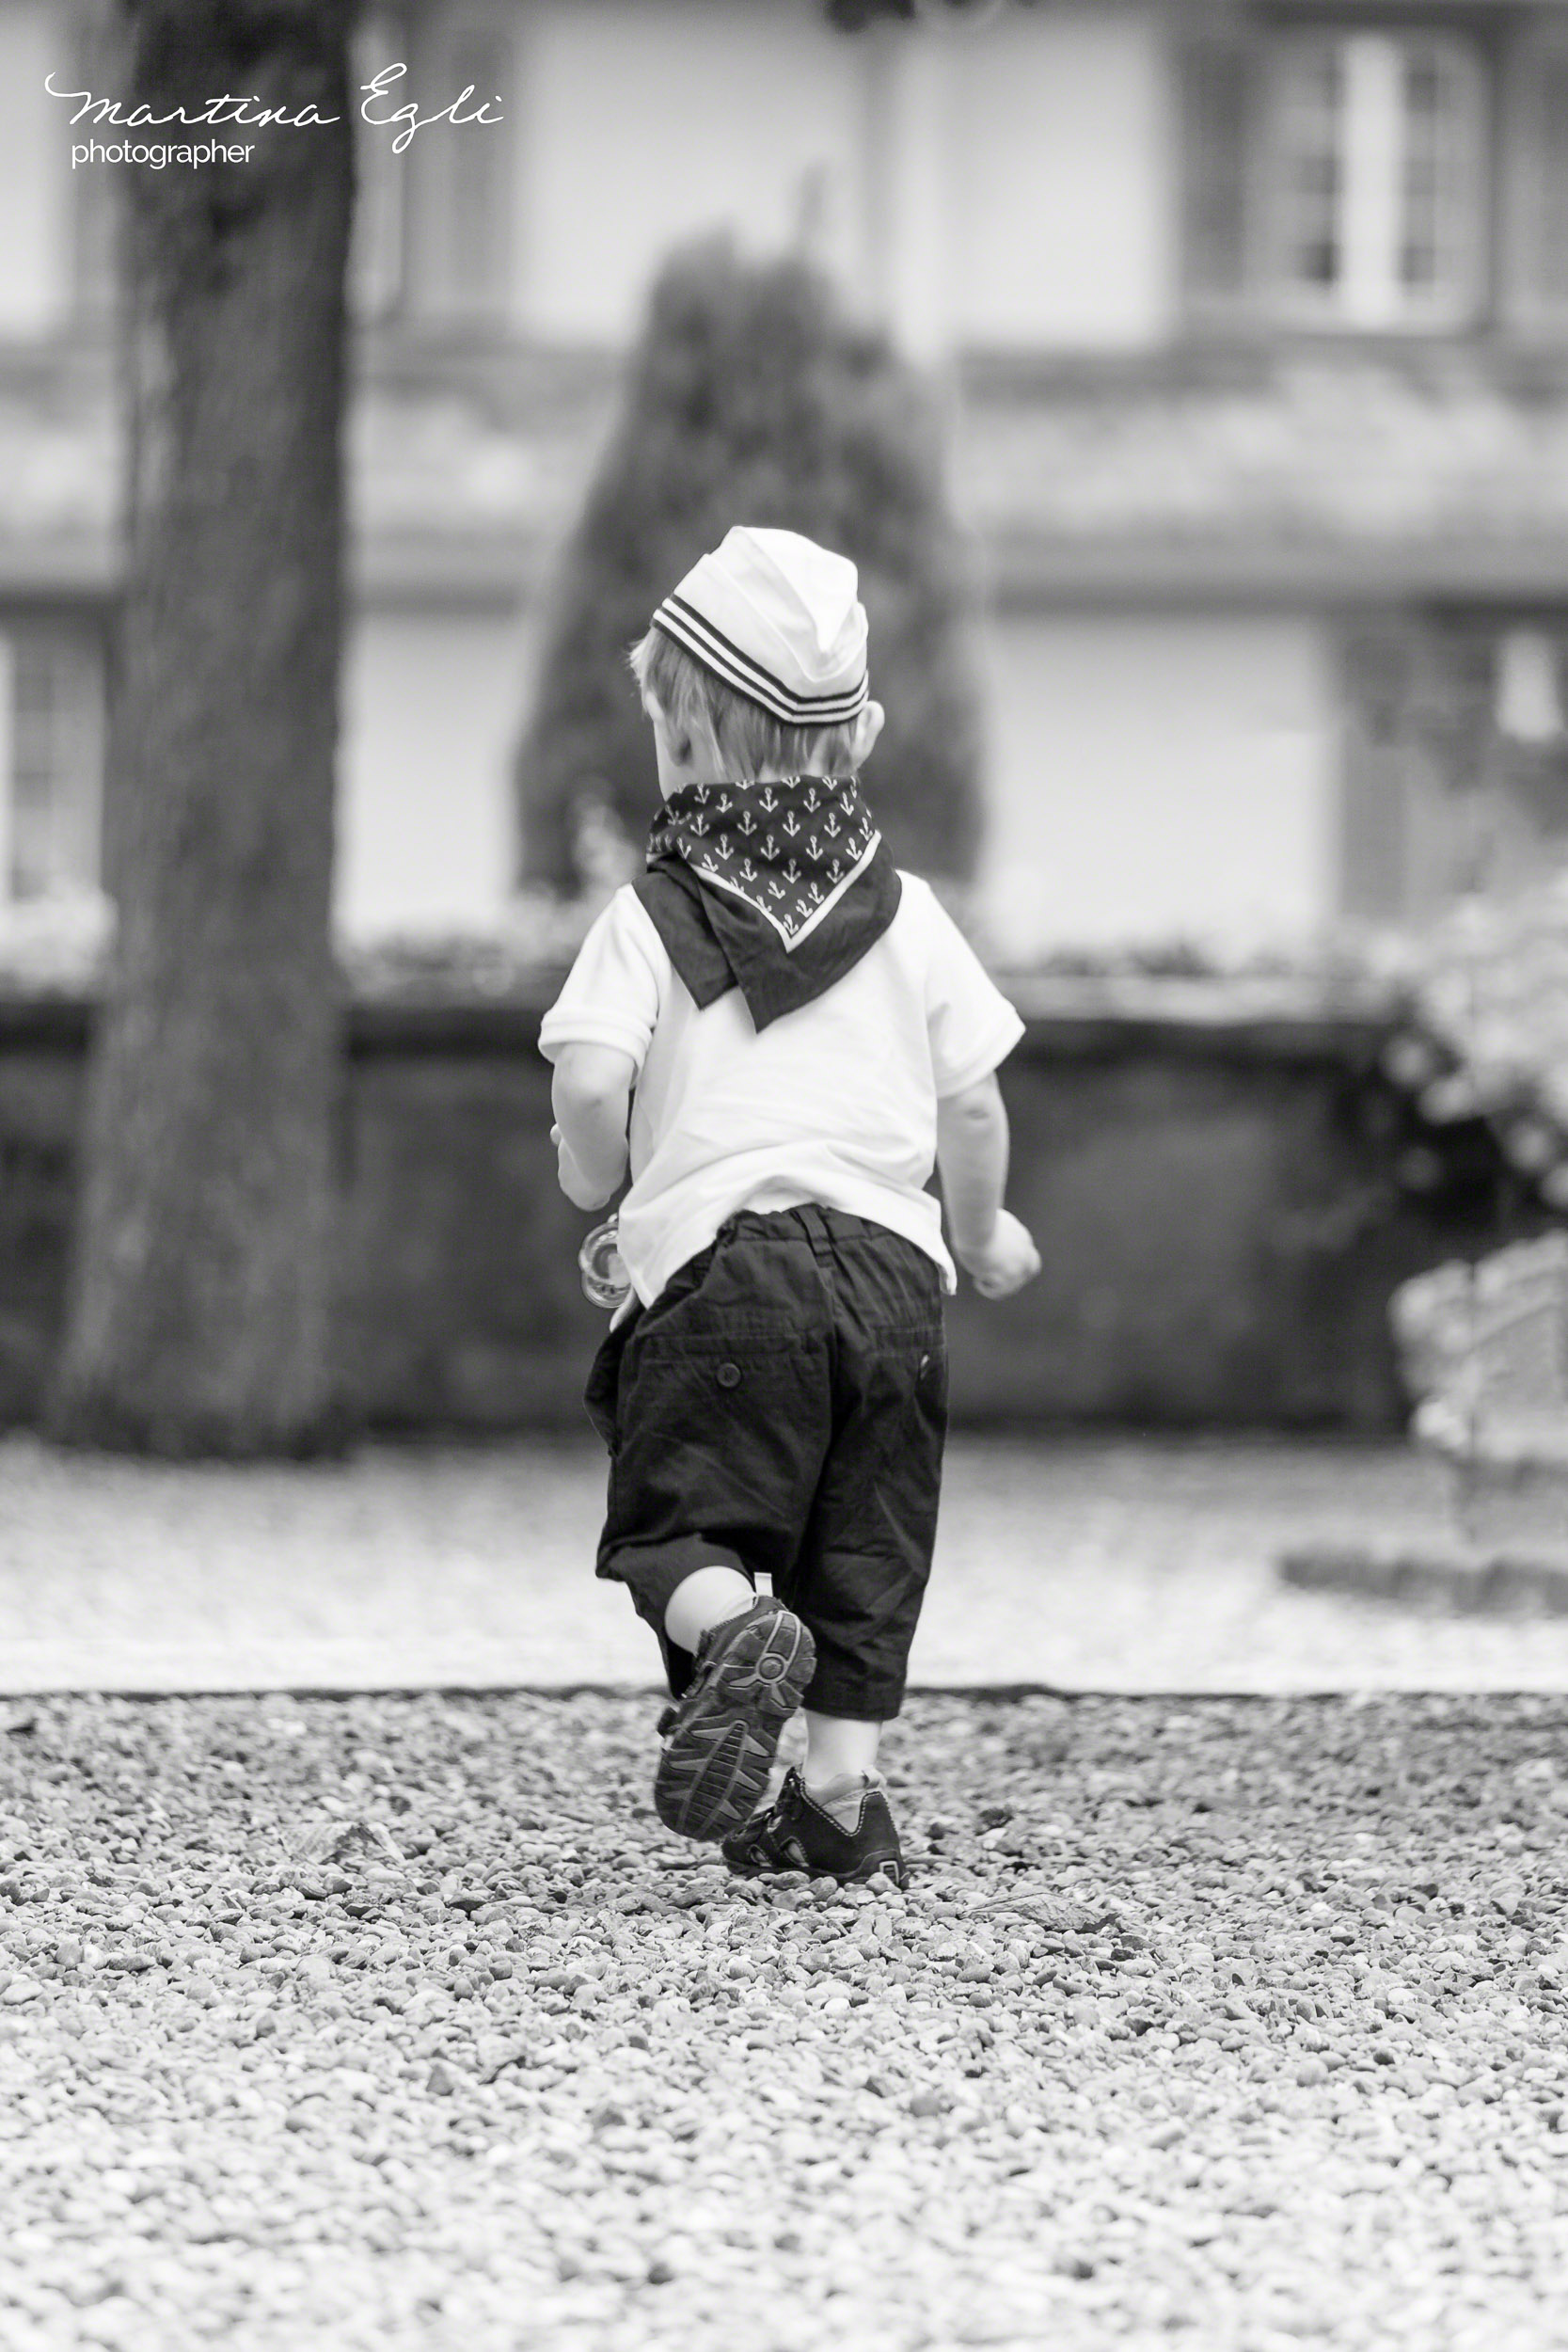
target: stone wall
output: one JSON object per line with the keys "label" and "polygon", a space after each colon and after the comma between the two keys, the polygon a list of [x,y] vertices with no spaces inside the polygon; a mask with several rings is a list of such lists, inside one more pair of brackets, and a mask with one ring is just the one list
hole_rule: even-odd
{"label": "stone wall", "polygon": [[[1036,1232],[1046,1265],[1041,1280],[1011,1302],[989,1307],[965,1288],[952,1308],[953,1407],[959,1421],[1393,1432],[1405,1413],[1386,1316],[1392,1285],[1417,1268],[1503,1238],[1495,1172],[1482,1154],[1455,1176],[1424,1150],[1426,1193],[1409,1191],[1409,1114],[1377,1073],[1387,1017],[1371,1004],[1330,1009],[1278,990],[1238,1004],[1235,991],[1152,981],[1132,991],[1085,982],[1015,988],[1029,1031],[1003,1075],[1014,1130],[1011,1201]],[[349,1022],[339,1125],[344,1222],[341,1333],[351,1380],[382,1430],[581,1429],[580,1381],[604,1322],[579,1295],[574,1254],[588,1221],[558,1194],[549,1145],[548,1069],[536,1053],[539,1010],[510,1004],[420,1005],[358,1005]],[[90,1008],[56,999],[0,1003],[0,1422],[35,1416],[62,1320]]]}

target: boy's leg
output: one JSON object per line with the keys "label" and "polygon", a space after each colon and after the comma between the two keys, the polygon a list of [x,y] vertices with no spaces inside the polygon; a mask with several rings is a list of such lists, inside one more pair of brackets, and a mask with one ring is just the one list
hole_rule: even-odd
{"label": "boy's leg", "polygon": [[875,1776],[882,1725],[879,1722],[864,1722],[832,1716],[808,1707],[803,1710],[808,1742],[800,1777],[808,1793],[837,1819],[854,1810],[849,1792],[857,1792],[864,1781]]}
{"label": "boy's leg", "polygon": [[908,1664],[934,1549],[946,1422],[946,1355],[939,1269],[915,1246],[873,1227],[837,1237],[838,1356],[834,1430],[797,1564],[779,1590],[806,1618],[816,1635],[817,1667],[804,1703],[816,1755],[808,1757],[807,1783],[873,1767],[881,1725],[901,1711]]}
{"label": "boy's leg", "polygon": [[775,1217],[738,1218],[629,1327],[613,1368],[613,1411],[603,1413],[612,1467],[597,1573],[628,1585],[639,1612],[657,1632],[675,1705],[660,1722],[666,1741],[655,1780],[655,1807],[666,1824],[689,1836],[719,1838],[743,1823],[763,1795],[783,1724],[798,1707],[814,1661],[810,1632],[784,1604],[754,1597],[752,1573],[778,1575],[793,1557],[830,1436],[831,1402],[823,1301],[812,1296],[813,1253]]}
{"label": "boy's leg", "polygon": [[939,1271],[923,1252],[880,1230],[821,1212],[823,1248],[832,1248],[838,1345],[834,1430],[798,1563],[777,1589],[813,1629],[817,1663],[804,1700],[808,1744],[802,1773],[788,1777],[774,1811],[724,1843],[725,1857],[740,1869],[797,1867],[864,1878],[879,1868],[902,1878],[896,1834],[875,1774],[881,1725],[898,1713],[934,1540],[946,1415],[946,1366]]}
{"label": "boy's leg", "polygon": [[700,1636],[689,1689],[659,1721],[664,1742],[654,1780],[654,1808],[667,1827],[693,1838],[723,1839],[745,1823],[764,1796],[784,1725],[798,1708],[816,1659],[810,1631],[794,1613],[770,1597],[763,1597],[712,1625]]}
{"label": "boy's leg", "polygon": [[747,1610],[757,1596],[749,1580],[730,1565],[716,1565],[696,1568],[688,1574],[671,1596],[664,1612],[664,1629],[671,1645],[694,1655],[704,1635],[718,1624]]}

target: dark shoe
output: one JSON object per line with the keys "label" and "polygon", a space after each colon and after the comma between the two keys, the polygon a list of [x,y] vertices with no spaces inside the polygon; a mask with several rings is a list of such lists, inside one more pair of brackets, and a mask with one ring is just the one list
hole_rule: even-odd
{"label": "dark shoe", "polygon": [[764,1596],[740,1613],[710,1629],[698,1645],[693,1679],[680,1701],[659,1720],[667,1742],[656,1773],[653,1801],[660,1821],[682,1836],[700,1839],[721,1839],[745,1823],[763,1797],[783,1726],[798,1707],[815,1668],[815,1644],[805,1625],[779,1602]]}
{"label": "dark shoe", "polygon": [[797,1771],[791,1769],[773,1805],[722,1843],[722,1856],[735,1871],[746,1875],[802,1870],[815,1877],[832,1877],[843,1883],[862,1883],[880,1872],[900,1888],[907,1883],[907,1872],[891,1810],[879,1786],[868,1781],[863,1785],[854,1827],[847,1828],[807,1792]]}

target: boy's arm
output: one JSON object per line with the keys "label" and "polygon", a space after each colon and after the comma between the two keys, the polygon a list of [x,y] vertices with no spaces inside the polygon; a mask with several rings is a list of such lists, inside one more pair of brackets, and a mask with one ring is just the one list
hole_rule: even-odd
{"label": "boy's arm", "polygon": [[600,1207],[610,1199],[626,1170],[628,1105],[637,1068],[633,1056],[615,1048],[582,1041],[562,1044],[556,1059],[552,1086],[552,1104],[556,1124],[551,1135],[558,1147],[558,1172],[562,1189],[577,1207],[587,1210]]}
{"label": "boy's arm", "polygon": [[984,1296],[998,1298],[1010,1295],[1039,1272],[1040,1259],[1028,1231],[1002,1206],[1008,1159],[1008,1124],[995,1073],[938,1103],[937,1158],[955,1254]]}

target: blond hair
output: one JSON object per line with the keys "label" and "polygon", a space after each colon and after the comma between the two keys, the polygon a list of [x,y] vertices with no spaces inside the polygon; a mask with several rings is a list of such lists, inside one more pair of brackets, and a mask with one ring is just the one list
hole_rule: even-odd
{"label": "blond hair", "polygon": [[693,730],[702,729],[713,742],[725,780],[744,781],[767,772],[847,774],[852,771],[858,723],[814,729],[787,724],[718,676],[656,624],[631,650],[628,660],[644,699],[656,704],[675,737],[675,755],[684,763],[691,757]]}

